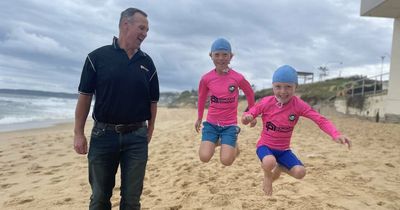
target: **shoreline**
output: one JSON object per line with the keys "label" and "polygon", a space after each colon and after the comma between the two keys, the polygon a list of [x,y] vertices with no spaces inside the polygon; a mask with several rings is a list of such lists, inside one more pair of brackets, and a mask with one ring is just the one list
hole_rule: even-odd
{"label": "shoreline", "polygon": [[74,123],[74,120],[75,119],[72,118],[68,119],[48,120],[34,121],[28,122],[16,123],[0,125],[0,133],[15,132],[19,131],[36,129],[52,127],[57,125],[60,124]]}

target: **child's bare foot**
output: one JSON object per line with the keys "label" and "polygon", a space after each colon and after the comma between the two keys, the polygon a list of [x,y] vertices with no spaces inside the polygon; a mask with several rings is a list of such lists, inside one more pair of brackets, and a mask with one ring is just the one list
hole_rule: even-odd
{"label": "child's bare foot", "polygon": [[264,176],[263,185],[263,190],[267,196],[271,196],[272,194],[272,181],[273,183],[272,177]]}

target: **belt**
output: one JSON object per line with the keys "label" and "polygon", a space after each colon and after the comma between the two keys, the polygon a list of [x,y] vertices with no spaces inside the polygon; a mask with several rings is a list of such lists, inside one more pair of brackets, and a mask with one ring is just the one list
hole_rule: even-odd
{"label": "belt", "polygon": [[111,130],[122,134],[132,132],[138,130],[139,128],[146,127],[147,125],[145,121],[141,121],[143,122],[138,122],[127,124],[112,124],[99,122],[95,122],[95,127],[108,130]]}

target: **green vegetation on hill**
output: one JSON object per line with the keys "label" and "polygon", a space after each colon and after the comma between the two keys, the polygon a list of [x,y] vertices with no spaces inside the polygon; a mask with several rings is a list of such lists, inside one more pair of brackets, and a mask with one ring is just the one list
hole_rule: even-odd
{"label": "green vegetation on hill", "polygon": [[[337,92],[342,89],[344,85],[362,78],[361,76],[351,76],[353,77],[340,78],[336,78],[323,81],[305,84],[301,84],[297,87],[296,91],[296,95],[299,95],[303,100],[307,102],[311,105],[314,105],[320,102],[325,101],[336,96]],[[272,87],[268,89],[264,89],[256,92],[255,94],[256,100],[269,95],[273,95]]]}
{"label": "green vegetation on hill", "polygon": [[296,92],[298,93],[303,100],[308,102],[310,105],[314,105],[318,103],[335,97],[339,91],[343,89],[345,85],[358,80],[362,78],[363,77],[358,76],[354,76],[352,77],[340,78],[336,78],[319,82],[312,83],[308,84],[299,85],[299,86]]}
{"label": "green vegetation on hill", "polygon": [[198,94],[197,90],[193,90],[189,91],[187,90],[180,93],[173,93],[171,92],[161,93],[160,98],[159,105],[164,106],[171,108],[178,107],[196,107]]}
{"label": "green vegetation on hill", "polygon": [[[318,82],[305,84],[300,84],[296,91],[296,95],[299,95],[300,97],[311,105],[328,100],[335,97],[339,91],[343,90],[344,86],[361,79],[361,76],[351,76],[353,77],[336,78]],[[187,90],[180,93],[175,93],[175,95],[168,101],[167,106],[170,107],[196,107],[198,94],[197,90],[193,90],[189,91]],[[272,87],[267,89],[263,89],[255,92],[255,96],[256,100],[269,95],[273,94]],[[241,96],[240,99],[245,101],[245,96]]]}

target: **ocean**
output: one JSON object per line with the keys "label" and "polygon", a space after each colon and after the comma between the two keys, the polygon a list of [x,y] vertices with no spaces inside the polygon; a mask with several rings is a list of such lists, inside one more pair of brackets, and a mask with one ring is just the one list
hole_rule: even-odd
{"label": "ocean", "polygon": [[[49,92],[45,91],[27,90],[0,89],[0,132],[10,131],[34,128],[48,127],[58,123],[70,122],[74,121],[75,110],[78,94]],[[160,99],[157,106],[173,107],[173,102],[181,95],[178,93],[166,92],[168,93],[160,93]],[[91,109],[88,118],[91,118],[91,113],[93,109],[94,101],[93,100]]]}
{"label": "ocean", "polygon": [[47,127],[57,123],[68,122],[73,122],[77,98],[77,94],[54,93],[41,91],[13,90],[0,89],[0,132],[43,127]]}

